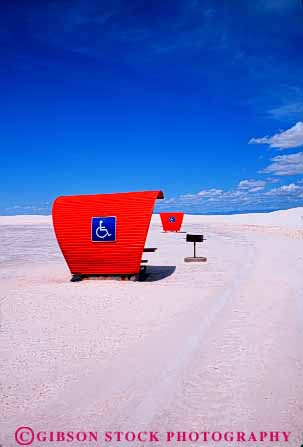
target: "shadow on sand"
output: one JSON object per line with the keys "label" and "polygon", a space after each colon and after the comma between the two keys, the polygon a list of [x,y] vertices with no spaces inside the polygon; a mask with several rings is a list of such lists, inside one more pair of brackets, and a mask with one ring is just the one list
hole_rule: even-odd
{"label": "shadow on sand", "polygon": [[146,277],[145,281],[150,282],[158,281],[166,278],[174,273],[176,269],[176,266],[156,266],[149,265],[147,268],[146,273],[147,277]]}

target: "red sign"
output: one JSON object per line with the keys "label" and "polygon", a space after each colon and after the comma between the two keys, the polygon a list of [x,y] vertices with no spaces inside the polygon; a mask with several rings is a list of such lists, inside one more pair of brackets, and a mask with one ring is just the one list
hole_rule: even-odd
{"label": "red sign", "polygon": [[182,225],[184,214],[183,212],[172,212],[170,213],[166,212],[162,212],[164,213],[160,213],[160,216],[163,228],[164,231],[175,232],[181,231],[180,230]]}

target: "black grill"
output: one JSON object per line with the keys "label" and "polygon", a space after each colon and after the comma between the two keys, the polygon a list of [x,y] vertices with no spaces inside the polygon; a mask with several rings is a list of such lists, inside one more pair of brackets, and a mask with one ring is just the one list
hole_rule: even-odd
{"label": "black grill", "polygon": [[187,234],[186,237],[186,241],[189,242],[203,242],[204,240],[204,236],[202,235],[191,234]]}

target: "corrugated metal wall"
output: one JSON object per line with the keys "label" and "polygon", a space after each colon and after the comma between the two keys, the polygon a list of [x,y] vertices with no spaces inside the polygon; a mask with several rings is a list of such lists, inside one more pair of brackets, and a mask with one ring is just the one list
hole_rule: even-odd
{"label": "corrugated metal wall", "polygon": [[[182,225],[184,214],[183,212],[173,212],[169,213],[167,212],[163,212],[159,214],[161,219],[163,230],[166,231],[170,231],[175,232],[180,231]],[[170,218],[174,217],[175,221],[170,221]]]}
{"label": "corrugated metal wall", "polygon": [[[163,193],[159,191],[147,191],[141,192],[71,196],[58,197],[53,204],[53,222],[56,235],[59,245],[72,274],[135,274],[139,272],[142,255],[156,198],[163,198]],[[91,221],[93,216],[116,216],[116,242],[91,242]]]}

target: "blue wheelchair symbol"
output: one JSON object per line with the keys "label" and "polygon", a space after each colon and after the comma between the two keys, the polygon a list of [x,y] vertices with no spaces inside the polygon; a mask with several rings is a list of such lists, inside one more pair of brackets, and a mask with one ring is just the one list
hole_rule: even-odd
{"label": "blue wheelchair symbol", "polygon": [[170,223],[174,223],[176,220],[174,216],[170,216],[168,220],[169,220]]}
{"label": "blue wheelchair symbol", "polygon": [[116,241],[116,217],[113,216],[109,217],[92,217],[92,242],[112,242]]}

